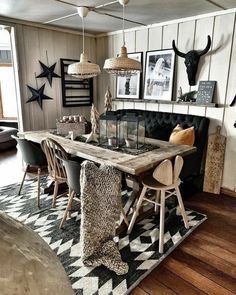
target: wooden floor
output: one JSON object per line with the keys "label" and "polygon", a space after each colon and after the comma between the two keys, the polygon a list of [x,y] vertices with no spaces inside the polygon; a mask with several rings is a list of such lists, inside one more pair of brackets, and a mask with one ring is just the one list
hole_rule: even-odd
{"label": "wooden floor", "polygon": [[213,295],[224,294],[236,294],[236,199],[222,195],[218,196],[202,193],[188,199],[185,203],[186,206],[207,214],[208,219],[198,228],[171,254],[147,277],[138,286],[132,293],[133,295],[154,294],[179,294],[183,295],[200,294],[209,294]]}
{"label": "wooden floor", "polygon": [[13,148],[8,151],[0,152],[0,186],[6,185],[14,183],[19,182],[22,180],[23,175],[22,164],[22,160],[20,152],[18,152],[16,148]]}
{"label": "wooden floor", "polygon": [[[183,295],[206,294],[216,295],[225,294],[236,294],[236,198],[228,197],[224,195],[218,196],[203,193],[194,196],[185,201],[186,206],[207,214],[208,219],[198,228],[171,254],[156,268],[135,288],[131,294],[135,295],[156,294],[160,295],[177,294]],[[21,157],[14,150],[10,152],[0,152],[0,186],[21,180],[22,173],[21,168]],[[10,166],[10,169],[5,168]]]}

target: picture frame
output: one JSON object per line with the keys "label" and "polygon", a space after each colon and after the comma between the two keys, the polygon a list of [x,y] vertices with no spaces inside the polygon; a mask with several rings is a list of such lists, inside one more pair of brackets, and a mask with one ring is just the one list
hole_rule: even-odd
{"label": "picture frame", "polygon": [[[141,95],[141,87],[142,73],[139,72],[137,75],[134,75],[130,77],[126,77],[118,76],[117,78],[116,97],[116,98],[139,99]],[[128,53],[128,57],[140,61],[142,66],[143,60],[143,52],[134,52],[132,53]]]}
{"label": "picture frame", "polygon": [[174,76],[175,62],[175,54],[173,49],[165,49],[163,50],[159,50],[147,51],[146,54],[145,76],[144,85],[144,99],[164,100],[168,101],[172,101],[172,96]]}

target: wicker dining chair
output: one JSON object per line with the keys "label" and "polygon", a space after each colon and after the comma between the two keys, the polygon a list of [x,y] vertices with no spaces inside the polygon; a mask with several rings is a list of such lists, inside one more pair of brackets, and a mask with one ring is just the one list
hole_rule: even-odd
{"label": "wicker dining chair", "polygon": [[12,138],[16,140],[19,147],[21,151],[23,160],[26,165],[26,166],[24,174],[18,193],[18,195],[20,195],[25,179],[25,178],[27,174],[31,176],[37,176],[38,181],[37,188],[37,206],[40,207],[40,180],[41,176],[46,175],[48,175],[47,162],[47,160],[44,153],[41,148],[41,147],[32,142],[28,140],[19,138],[13,135],[11,135]]}
{"label": "wicker dining chair", "polygon": [[48,162],[48,166],[49,176],[53,179],[54,183],[54,189],[52,207],[55,208],[56,204],[56,199],[65,195],[65,193],[58,195],[58,185],[61,183],[66,183],[67,181],[67,176],[66,172],[62,159],[68,160],[69,156],[62,146],[57,142],[51,138],[47,138],[43,140],[42,139],[41,146],[46,156]]}

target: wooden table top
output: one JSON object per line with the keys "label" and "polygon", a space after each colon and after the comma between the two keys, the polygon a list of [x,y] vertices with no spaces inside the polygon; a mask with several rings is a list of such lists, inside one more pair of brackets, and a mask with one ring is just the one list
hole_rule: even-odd
{"label": "wooden table top", "polygon": [[138,175],[144,172],[156,167],[158,163],[166,159],[172,158],[177,155],[181,155],[184,156],[191,153],[195,152],[197,148],[184,145],[177,145],[164,141],[148,138],[145,139],[145,143],[155,145],[159,147],[159,148],[138,155],[134,155],[123,153],[117,151],[111,150],[85,143],[77,141],[73,141],[54,134],[50,133],[50,130],[45,130],[41,131],[31,131],[18,133],[18,136],[32,141],[34,142],[41,143],[42,139],[47,137],[55,140],[62,145],[63,148],[70,154],[89,160],[102,164],[106,164],[111,165],[124,172],[128,173],[132,175]]}

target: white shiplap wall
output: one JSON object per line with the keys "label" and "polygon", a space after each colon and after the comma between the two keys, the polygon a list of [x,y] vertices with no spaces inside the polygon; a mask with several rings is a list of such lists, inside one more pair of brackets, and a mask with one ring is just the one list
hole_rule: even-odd
{"label": "white shiplap wall", "polygon": [[[38,102],[26,103],[31,94],[26,85],[36,88],[35,71],[38,75],[41,71],[39,60],[47,65],[46,52],[47,49],[49,65],[56,63],[55,72],[60,75],[60,58],[79,59],[82,48],[82,36],[80,35],[67,32],[61,32],[57,30],[53,30],[21,24],[15,24],[17,56],[18,56],[18,65],[21,95],[21,101],[23,120],[23,130],[37,130],[51,128],[55,128],[56,124],[56,119],[64,115],[77,114],[84,114],[89,120],[90,116],[90,107],[76,107],[64,108],[62,107],[61,84],[61,79],[53,77],[52,88],[44,77],[37,79],[38,88],[39,87],[46,83],[44,93],[54,100],[43,100],[43,109],[42,111],[37,103]],[[89,60],[96,61],[96,41],[94,37],[85,37],[85,46]],[[95,77],[94,82],[94,97],[95,103],[97,98],[97,81]]]}
{"label": "white shiplap wall", "polygon": [[[198,80],[216,80],[217,82],[215,97],[215,102],[219,104],[220,108],[210,108],[191,106],[150,103],[146,103],[143,99],[138,102],[114,102],[114,108],[133,108],[180,113],[184,113],[207,116],[211,119],[209,133],[213,133],[217,124],[222,125],[222,133],[227,136],[227,143],[224,169],[223,186],[234,191],[236,184],[236,130],[233,126],[236,116],[235,106],[230,108],[226,106],[231,102],[236,92],[236,47],[235,24],[235,12],[229,13],[224,14],[215,15],[178,22],[172,22],[168,24],[153,26],[143,29],[132,30],[126,33],[126,43],[129,52],[139,51],[143,51],[144,55],[144,66],[145,64],[145,54],[147,50],[164,49],[171,48],[172,39],[175,39],[179,49],[186,52],[192,49],[203,49],[206,45],[208,34],[212,39],[212,47],[210,52],[202,58],[199,64],[198,76]],[[116,33],[105,36],[101,36],[97,38],[97,61],[102,67],[105,58],[116,56],[122,43],[122,37],[120,32]],[[183,92],[197,89],[197,86],[189,87],[183,58],[177,57],[176,66],[175,81],[173,91],[173,97],[176,98],[177,90],[181,85]],[[106,88],[109,84],[114,98],[116,89],[116,82],[114,78],[103,72],[98,79],[98,105],[101,113],[103,110],[104,96]]]}

